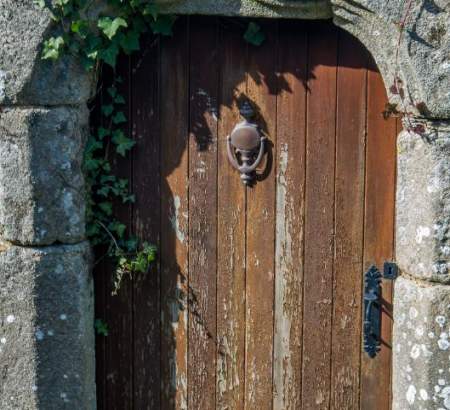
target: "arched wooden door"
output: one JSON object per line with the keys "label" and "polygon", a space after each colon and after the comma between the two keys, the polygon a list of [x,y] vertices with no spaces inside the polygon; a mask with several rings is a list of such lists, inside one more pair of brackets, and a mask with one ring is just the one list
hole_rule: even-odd
{"label": "arched wooden door", "polygon": [[[158,245],[158,264],[148,273],[125,283],[118,296],[112,296],[108,268],[96,268],[97,316],[107,322],[110,334],[97,340],[97,373],[99,409],[250,409],[336,409],[389,410],[390,397],[390,317],[391,287],[384,283],[383,343],[380,355],[370,360],[361,351],[362,293],[363,271],[372,263],[380,263],[393,257],[393,240],[396,120],[382,118],[386,99],[381,77],[360,43],[327,22],[281,21],[259,21],[267,40],[259,48],[248,44],[242,39],[248,20],[199,17],[178,19],[173,38],[147,39],[140,55],[122,59],[119,70],[129,97],[130,132],[137,143],[130,160],[118,164],[122,176],[130,176],[137,203],[120,211],[129,218],[130,229],[143,239]],[[259,113],[258,122],[270,138],[270,148],[256,185],[246,189],[226,157],[226,137],[239,120],[237,105],[242,100],[250,100]]]}

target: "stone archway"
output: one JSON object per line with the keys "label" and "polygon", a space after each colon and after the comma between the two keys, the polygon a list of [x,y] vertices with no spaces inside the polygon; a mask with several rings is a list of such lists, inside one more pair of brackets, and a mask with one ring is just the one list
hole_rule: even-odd
{"label": "stone archway", "polygon": [[[1,408],[46,408],[46,403],[67,403],[66,407],[95,408],[93,308],[89,245],[85,242],[83,183],[81,161],[89,114],[85,107],[94,82],[74,59],[66,57],[53,65],[40,60],[40,48],[50,28],[51,21],[47,13],[35,7],[32,0],[4,0],[0,6],[0,32],[3,42],[0,47],[0,350],[3,369],[0,382]],[[281,0],[242,0],[224,1],[186,0],[171,1],[159,0],[167,12],[321,19],[333,17],[335,24],[355,35],[371,52],[381,71],[392,103],[408,112],[405,128],[398,138],[398,165],[396,229],[396,259],[402,274],[395,284],[393,409],[450,408],[449,331],[450,305],[450,35],[447,28],[450,15],[448,0],[331,0],[311,0],[304,2]],[[400,38],[399,23],[403,21],[406,28]]]}

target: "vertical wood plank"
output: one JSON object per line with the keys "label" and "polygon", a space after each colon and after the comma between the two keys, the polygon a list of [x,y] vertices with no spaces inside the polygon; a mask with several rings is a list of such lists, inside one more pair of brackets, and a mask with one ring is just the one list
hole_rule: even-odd
{"label": "vertical wood plank", "polygon": [[[133,153],[133,191],[136,196],[133,217],[134,233],[142,241],[146,241],[159,247],[160,213],[160,168],[159,100],[158,76],[159,72],[159,42],[156,37],[148,36],[141,39],[142,52],[132,58],[131,75],[132,99],[131,103],[132,111],[133,136],[136,143]],[[134,373],[134,409],[160,409],[160,308],[159,263],[155,263],[146,274],[137,274],[134,281],[134,310]]]}
{"label": "vertical wood plank", "polygon": [[277,22],[265,22],[260,24],[267,36],[264,46],[260,47],[249,46],[249,73],[247,95],[258,111],[258,121],[269,137],[273,148],[269,149],[267,168],[269,172],[252,187],[247,189],[247,212],[246,309],[246,409],[270,409],[272,405],[273,339],[274,268],[274,255],[275,189],[275,172],[272,161],[276,156],[276,98],[277,86],[274,74],[276,60]]}
{"label": "vertical wood plank", "polygon": [[187,409],[187,391],[188,387],[187,366],[187,305],[188,283],[188,110],[189,103],[188,90],[188,27],[188,19],[180,19],[176,24],[173,38],[165,38],[161,41],[160,93],[161,177],[161,347],[161,408],[170,410]]}
{"label": "vertical wood plank", "polygon": [[[113,279],[115,267],[110,261],[108,270],[109,274],[107,278],[108,284],[106,299],[108,314],[108,323],[109,331],[106,346],[107,374],[106,372],[107,387],[106,408],[113,410],[123,410],[132,409],[133,401],[133,362],[132,358],[133,346],[133,331],[132,324],[133,320],[132,307],[132,279],[125,275],[116,296],[111,294],[114,290]],[[118,92],[125,97],[127,104],[124,108],[124,113],[129,120],[130,116],[130,56],[121,56],[118,60],[115,75],[121,77],[124,82],[117,84]],[[112,174],[130,181],[132,176],[129,155],[125,158],[111,152],[109,157],[113,158]],[[114,205],[114,214],[116,218],[125,224],[129,234],[131,229],[131,218],[132,206],[128,204],[122,204],[118,200]],[[131,123],[127,122],[123,129],[127,136],[131,137]]]}
{"label": "vertical wood plank", "polygon": [[[395,186],[396,118],[384,119],[382,115],[387,99],[381,76],[376,70],[375,65],[372,61],[369,66],[368,79],[367,136],[366,165],[365,214],[364,239],[364,270],[368,269],[371,264],[375,264],[381,269],[385,260],[390,260],[393,256]],[[370,359],[363,352],[362,356],[361,383],[361,410],[388,410],[390,406],[391,331],[392,327],[391,315],[392,311],[392,287],[390,281],[383,281],[382,294],[383,299],[382,330],[382,349],[375,359]]]}
{"label": "vertical wood plank", "polygon": [[246,90],[246,74],[245,70],[246,54],[246,45],[242,41],[242,35],[232,26],[225,26],[221,31],[220,43],[222,44],[221,53],[220,108],[218,136],[218,201],[217,298],[217,359],[216,408],[222,410],[242,410],[244,405],[245,364],[245,188],[241,182],[239,174],[230,164],[227,157],[226,138],[237,123],[241,121],[238,105],[239,96]]}
{"label": "vertical wood plank", "polygon": [[190,26],[194,28],[190,34],[190,113],[189,168],[189,324],[188,376],[189,384],[188,393],[189,409],[213,409],[215,405],[216,345],[216,295],[217,229],[217,98],[218,83],[217,32],[216,19],[197,17],[191,19]]}
{"label": "vertical wood plank", "polygon": [[279,42],[280,46],[278,67],[277,130],[276,167],[277,171],[276,200],[275,296],[274,313],[275,317],[274,336],[274,385],[273,410],[293,410],[301,408],[301,377],[302,313],[303,257],[304,211],[305,161],[306,117],[306,90],[305,86],[307,53],[306,33],[299,22],[284,22],[280,25]]}
{"label": "vertical wood plank", "polygon": [[[107,324],[106,296],[107,288],[107,283],[106,278],[108,274],[106,271],[105,262],[102,257],[106,249],[95,249],[95,264],[93,268],[94,289],[95,295],[94,301],[95,303],[95,319],[100,319]],[[106,405],[107,386],[106,381],[106,337],[103,335],[99,335],[96,331],[95,346],[96,374],[96,384],[97,406],[98,410],[106,410]],[[90,122],[91,132],[96,132],[94,131],[104,124],[101,112],[101,107],[103,98],[102,93],[103,74],[100,71],[100,83],[97,87],[97,94],[95,100],[90,108],[92,110],[90,114]]]}
{"label": "vertical wood plank", "polygon": [[304,290],[303,357],[302,408],[315,410],[328,409],[330,404],[330,383],[332,295],[334,241],[334,204],[335,148],[335,125],[337,42],[336,30],[328,24],[318,24],[310,31],[308,68],[310,73],[307,118],[306,199]]}
{"label": "vertical wood plank", "polygon": [[362,261],[363,245],[365,157],[367,55],[359,42],[350,35],[342,31],[339,34],[339,53],[337,87],[337,114],[336,159],[335,251],[334,272],[332,353],[331,386],[332,402],[331,409],[359,409],[360,360],[361,338]]}

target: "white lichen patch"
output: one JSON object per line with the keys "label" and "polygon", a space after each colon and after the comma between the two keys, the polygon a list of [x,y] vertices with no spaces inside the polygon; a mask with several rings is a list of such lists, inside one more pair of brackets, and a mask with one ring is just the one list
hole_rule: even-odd
{"label": "white lichen patch", "polygon": [[450,343],[448,339],[448,335],[446,332],[442,332],[438,341],[437,342],[438,346],[440,350],[448,350],[450,346]]}
{"label": "white lichen patch", "polygon": [[411,307],[409,311],[409,315],[410,319],[414,319],[417,318],[418,314],[418,310],[414,307]]}
{"label": "white lichen patch", "polygon": [[410,385],[406,393],[406,399],[410,405],[414,404],[416,395],[416,388],[412,385]]}
{"label": "white lichen patch", "polygon": [[0,99],[2,99],[5,97],[6,79],[6,73],[2,70],[0,70]]}
{"label": "white lichen patch", "polygon": [[67,315],[66,314],[62,314],[59,316],[60,320],[64,320],[63,321],[67,320]]}
{"label": "white lichen patch", "polygon": [[449,268],[447,262],[437,262],[432,265],[432,269],[433,273],[441,275],[444,275],[448,273]]}
{"label": "white lichen patch", "polygon": [[423,226],[419,226],[416,230],[416,239],[415,237],[416,243],[421,244],[424,238],[426,238],[430,236],[431,235],[431,231],[429,227]]}
{"label": "white lichen patch", "polygon": [[441,328],[443,328],[445,324],[446,320],[447,319],[443,316],[441,315],[437,315],[435,319],[436,323],[438,323]]}
{"label": "white lichen patch", "polygon": [[14,322],[15,320],[15,316],[11,314],[6,317],[6,322],[10,324]]}
{"label": "white lichen patch", "polygon": [[410,355],[412,359],[416,360],[420,355],[420,345],[416,344],[411,348]]}
{"label": "white lichen patch", "polygon": [[419,393],[422,400],[425,401],[429,400],[429,396],[426,390],[424,389],[420,389]]}
{"label": "white lichen patch", "polygon": [[38,341],[39,341],[43,340],[45,335],[44,336],[44,332],[42,330],[38,329],[37,331],[36,329],[35,336]]}
{"label": "white lichen patch", "polygon": [[438,397],[442,398],[443,400],[443,404],[445,408],[446,409],[450,409],[450,386],[447,386],[444,388],[439,392]]}
{"label": "white lichen patch", "polygon": [[422,337],[424,333],[424,329],[423,326],[419,325],[415,330],[415,335],[417,339],[418,337],[418,339]]}

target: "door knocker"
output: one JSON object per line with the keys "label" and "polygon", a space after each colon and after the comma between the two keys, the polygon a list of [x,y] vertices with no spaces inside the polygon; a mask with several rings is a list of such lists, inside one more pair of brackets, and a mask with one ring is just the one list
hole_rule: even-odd
{"label": "door knocker", "polygon": [[254,111],[249,102],[245,101],[240,109],[240,113],[244,120],[236,125],[232,132],[227,138],[227,151],[229,160],[234,168],[236,168],[241,174],[241,180],[247,186],[252,184],[256,176],[255,170],[260,163],[264,155],[265,149],[265,142],[268,138],[260,134],[257,124],[250,122],[254,115]]}

